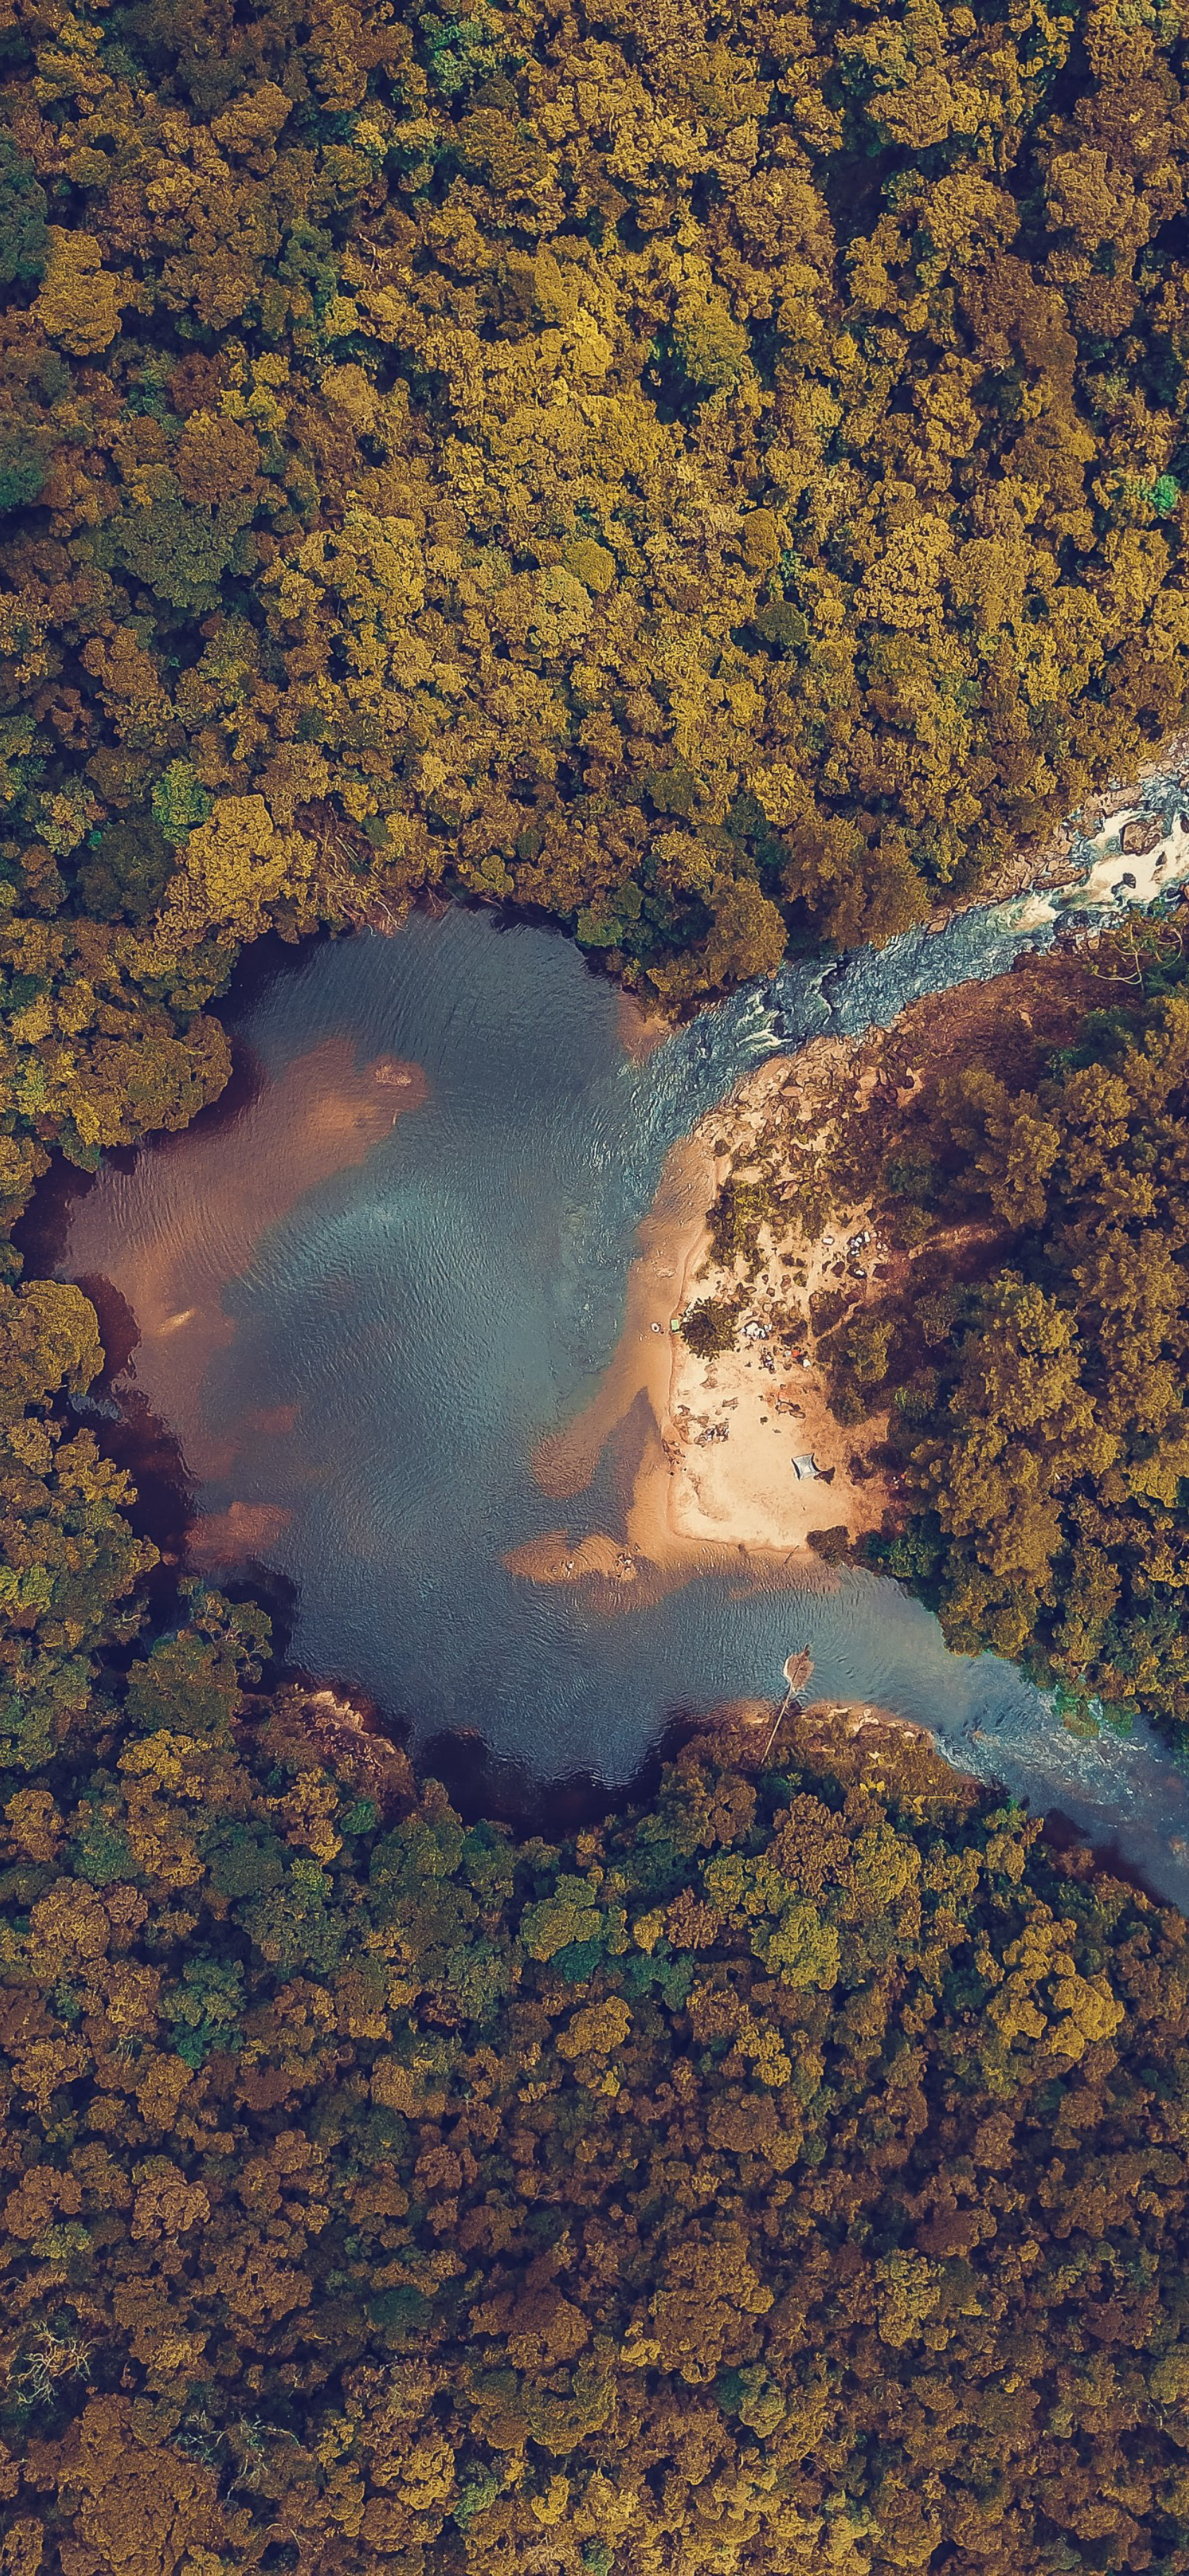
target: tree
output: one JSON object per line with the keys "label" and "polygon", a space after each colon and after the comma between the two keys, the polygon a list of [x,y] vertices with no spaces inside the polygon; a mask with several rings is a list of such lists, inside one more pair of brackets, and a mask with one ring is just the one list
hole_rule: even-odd
{"label": "tree", "polygon": [[101,246],[94,236],[51,225],[46,233],[47,251],[36,306],[37,315],[48,336],[73,355],[88,356],[103,352],[115,338],[119,325],[119,302],[116,279],[103,267]]}
{"label": "tree", "polygon": [[0,135],[0,286],[33,283],[43,275],[49,250],[49,236],[46,223],[47,199],[32,163],[19,152],[9,135]]}

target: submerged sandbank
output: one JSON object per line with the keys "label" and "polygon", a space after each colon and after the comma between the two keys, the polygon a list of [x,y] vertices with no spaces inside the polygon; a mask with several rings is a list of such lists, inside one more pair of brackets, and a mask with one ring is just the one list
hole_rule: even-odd
{"label": "submerged sandbank", "polygon": [[[385,1053],[359,1065],[350,1039],[334,1036],[294,1059],[280,1077],[266,1082],[228,1125],[213,1121],[140,1149],[169,1171],[170,1187],[136,1199],[140,1223],[129,1228],[125,1207],[136,1185],[113,1169],[80,1200],[71,1220],[68,1275],[113,1289],[135,1322],[135,1340],[123,1373],[149,1411],[179,1434],[187,1468],[199,1480],[233,1473],[238,1452],[296,1428],[296,1407],[246,1417],[233,1440],[213,1437],[205,1419],[201,1390],[212,1361],[235,1337],[236,1324],[223,1305],[224,1288],[247,1274],[263,1238],[312,1190],[341,1170],[362,1163],[376,1143],[429,1096],[422,1067]],[[190,1553],[202,1564],[226,1563],[264,1554],[291,1515],[234,1500],[191,1534]]]}

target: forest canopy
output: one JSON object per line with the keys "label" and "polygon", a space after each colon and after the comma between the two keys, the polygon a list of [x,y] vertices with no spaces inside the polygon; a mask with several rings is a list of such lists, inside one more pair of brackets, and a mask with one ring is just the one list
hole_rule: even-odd
{"label": "forest canopy", "polygon": [[710,1742],[690,1745],[646,1806],[559,1842],[463,1821],[434,1782],[416,1793],[402,1759],[342,1730],[333,1755],[295,1690],[263,1703],[253,1681],[262,1638],[212,1595],[196,1595],[190,1625],[148,1647],[92,1712],[92,1759],[7,1795],[2,1814],[0,2261],[5,2279],[0,2427],[5,2567],[57,2576],[208,2576],[253,2568],[396,2576],[773,2576],[773,2570],[1034,2576],[1189,2567],[1189,2310],[1184,2261],[1189,2148],[1189,1933],[1183,1919],[1038,1840],[1038,1829],[887,1728],[857,1739],[806,1716],[761,1772]]}
{"label": "forest canopy", "polygon": [[[431,887],[554,916],[615,974],[674,1005],[775,967],[786,948],[885,938],[967,891],[1182,720],[1189,667],[1189,114],[1180,16],[1152,4],[762,8],[356,0],[0,0],[0,1215],[15,1219],[56,1149],[77,1165],[192,1118],[230,1069],[215,998],[247,940],[385,919]],[[76,1411],[102,1360],[93,1309],[4,1250],[0,1281],[0,2576],[528,2576],[729,2576],[1189,2571],[1187,1927],[908,1746],[800,1727],[759,1771],[728,1747],[691,1746],[645,1806],[563,1839],[465,1821],[389,1747],[329,1722],[268,1667],[268,1621],[197,1587],[150,1605],[130,1486]],[[1055,1583],[1090,1478],[1089,1589],[1061,1592],[1085,1671],[1181,1674],[1154,1585],[1181,1583],[1169,1525],[1183,1328],[1167,1271],[1115,1242],[1182,1220],[1184,1004],[1096,1061],[1040,1070],[1018,1132],[985,1085],[962,1094],[972,1191],[1037,1191],[1035,1275],[1006,1278],[1081,1444],[1071,1497],[1027,1522],[1027,1612],[1054,1653]],[[995,1577],[952,1515],[951,1627],[1021,1637],[1014,1558]],[[1129,1448],[1069,1359],[1076,1333],[1100,1370],[1150,1346],[1150,1416]],[[942,1375],[917,1401],[918,1581],[937,1575]],[[1157,1551],[1110,1592],[1120,1511]],[[995,1297],[949,1338],[958,1374],[996,1324]]]}
{"label": "forest canopy", "polygon": [[1189,1213],[1189,998],[1182,986],[1137,1012],[1104,1014],[1029,1087],[1014,1094],[977,1058],[944,1086],[945,1143],[924,1191],[942,1225],[989,1225],[995,1256],[970,1287],[942,1285],[920,1316],[925,1330],[890,1350],[909,1489],[921,1515],[894,1562],[912,1563],[938,1584],[952,1641],[1035,1658],[1077,1698],[1189,1724],[1189,1651],[1183,1613],[1189,1531],[1189,1445],[1183,1393],[1189,1330],[1183,1257]]}
{"label": "forest canopy", "polygon": [[[1189,297],[1185,197],[1189,121],[1180,17],[1140,0],[1099,5],[708,10],[688,0],[548,12],[457,0],[438,8],[205,6],[205,0],[8,1],[0,76],[0,628],[5,648],[3,865],[11,972],[49,998],[82,922],[99,922],[104,981],[186,1021],[238,942],[273,924],[288,932],[438,883],[549,912],[654,994],[678,1001],[775,965],[786,945],[886,937],[950,891],[977,887],[1111,768],[1126,770],[1183,715],[1189,634],[1185,565]],[[84,1087],[92,1023],[75,1003]]]}
{"label": "forest canopy", "polygon": [[956,992],[868,1041],[869,1074],[841,1085],[839,1112],[811,1149],[785,1124],[777,1140],[785,1186],[811,1218],[851,1197],[868,1204],[883,1251],[870,1270],[841,1262],[809,1302],[837,1418],[886,1420],[885,1462],[896,1471],[884,1531],[865,1545],[869,1557],[925,1594],[957,1650],[1004,1654],[1056,1691],[1069,1723],[1091,1728],[1104,1714],[1127,1729],[1137,1710],[1183,1744],[1189,1723],[1189,1649],[1183,1611],[1189,1568],[1189,1424],[1184,1393],[1189,1340],[1189,1008],[1182,910],[1168,920],[1119,928],[1095,948],[1035,961],[976,996]]}

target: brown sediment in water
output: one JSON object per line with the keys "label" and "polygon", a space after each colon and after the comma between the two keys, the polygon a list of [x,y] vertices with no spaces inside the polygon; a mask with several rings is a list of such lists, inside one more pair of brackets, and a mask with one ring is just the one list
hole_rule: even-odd
{"label": "brown sediment in water", "polygon": [[620,1043],[631,1061],[642,1062],[658,1050],[673,1033],[675,1024],[657,1007],[649,1007],[636,996],[621,989],[618,998],[617,1027]]}
{"label": "brown sediment in water", "polygon": [[245,1417],[245,1427],[256,1436],[269,1439],[285,1437],[294,1432],[300,1418],[300,1407],[295,1403],[288,1403],[269,1408],[257,1409]]}
{"label": "brown sediment in water", "polygon": [[293,1517],[292,1510],[279,1505],[236,1501],[221,1513],[198,1516],[187,1536],[187,1556],[194,1565],[204,1570],[243,1564],[255,1558],[265,1559]]}
{"label": "brown sediment in water", "polygon": [[564,1529],[544,1535],[508,1552],[504,1560],[510,1571],[547,1585],[591,1578],[614,1582],[636,1582],[639,1572],[638,1564],[621,1539],[617,1541],[604,1533],[594,1533],[572,1543]]}
{"label": "brown sediment in water", "polygon": [[[299,1058],[257,1092],[231,1123],[185,1137],[181,1151],[160,1143],[138,1155],[130,1173],[107,1169],[73,1212],[59,1275],[105,1283],[132,1313],[137,1337],[121,1373],[155,1415],[176,1429],[191,1475],[228,1474],[237,1444],[213,1438],[203,1421],[201,1386],[212,1359],[234,1339],[234,1324],[223,1308],[223,1290],[248,1272],[261,1241],[310,1190],[365,1158],[402,1115],[424,1104],[429,1088],[422,1068],[386,1055],[359,1066],[349,1040],[331,1037]],[[259,1412],[237,1431],[267,1437]],[[206,1545],[221,1545],[216,1524],[210,1523]],[[233,1504],[221,1524],[249,1507]],[[284,1431],[296,1421],[287,1409]]]}

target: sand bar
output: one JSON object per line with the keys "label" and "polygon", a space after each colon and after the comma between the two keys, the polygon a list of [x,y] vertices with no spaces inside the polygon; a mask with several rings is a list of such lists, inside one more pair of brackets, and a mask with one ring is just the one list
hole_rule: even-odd
{"label": "sand bar", "polygon": [[[737,1285],[714,1260],[709,1214],[727,1172],[742,1172],[776,1094],[813,1096],[826,1064],[840,1071],[852,1053],[846,1042],[822,1041],[793,1058],[777,1057],[760,1066],[668,1156],[653,1206],[639,1228],[639,1251],[629,1274],[621,1338],[593,1400],[539,1446],[532,1461],[539,1484],[554,1499],[584,1492],[608,1443],[631,1419],[640,1447],[621,1538],[602,1533],[572,1545],[564,1530],[512,1552],[505,1561],[516,1572],[543,1581],[644,1578],[642,1592],[719,1568],[739,1572],[743,1560],[764,1581],[833,1580],[810,1541],[811,1532],[844,1529],[852,1541],[881,1524],[887,1505],[886,1484],[867,1461],[885,1426],[878,1416],[857,1431],[833,1419],[807,1327],[792,1340],[772,1320],[784,1291],[784,1266],[771,1256],[767,1282],[748,1283],[748,1315],[757,1330],[711,1361],[699,1357],[673,1327],[694,1301]],[[795,1244],[811,1287],[830,1258],[828,1244]]]}

